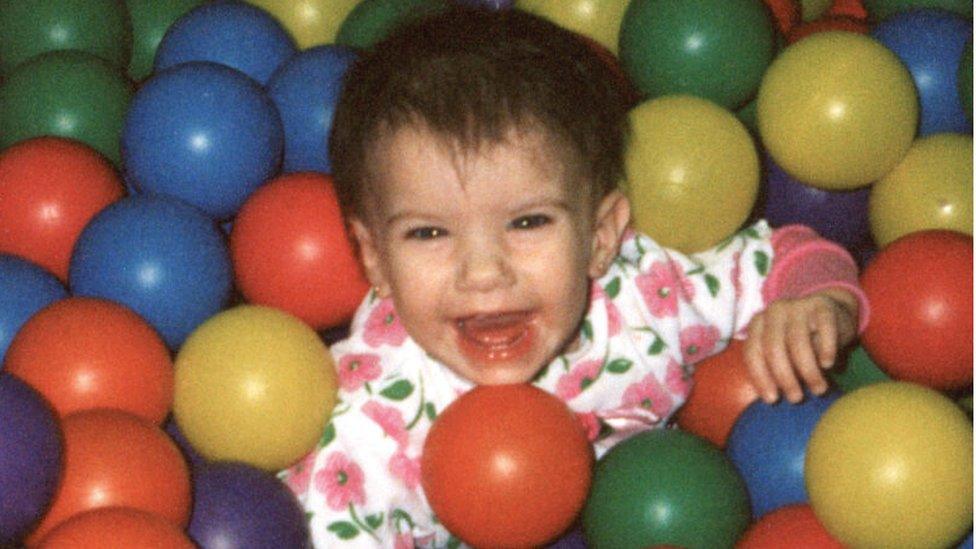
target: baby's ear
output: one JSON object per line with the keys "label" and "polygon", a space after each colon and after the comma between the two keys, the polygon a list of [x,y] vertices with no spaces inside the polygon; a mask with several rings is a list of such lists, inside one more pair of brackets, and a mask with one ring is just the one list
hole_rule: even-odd
{"label": "baby's ear", "polygon": [[390,295],[390,288],[382,267],[381,252],[376,245],[373,234],[367,226],[361,219],[353,217],[349,222],[352,234],[357,243],[366,276],[370,283],[376,291],[379,297],[384,298]]}
{"label": "baby's ear", "polygon": [[626,229],[630,221],[630,209],[629,200],[622,192],[615,190],[603,198],[597,208],[592,245],[592,249],[588,273],[591,278],[598,278],[604,275],[613,259],[618,255],[620,244]]}

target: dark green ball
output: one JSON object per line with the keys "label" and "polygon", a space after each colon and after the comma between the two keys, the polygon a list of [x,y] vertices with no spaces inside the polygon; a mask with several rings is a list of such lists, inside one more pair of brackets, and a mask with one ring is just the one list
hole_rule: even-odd
{"label": "dark green ball", "polygon": [[884,381],[891,381],[890,377],[879,368],[870,357],[862,346],[858,346],[849,354],[845,365],[829,370],[829,377],[845,392],[849,392],[866,385]]}
{"label": "dark green ball", "polygon": [[898,13],[918,9],[928,8],[941,9],[959,14],[972,19],[973,9],[973,4],[971,0],[864,0],[863,4],[871,19],[875,21],[880,21]]}
{"label": "dark green ball", "polygon": [[590,494],[583,513],[583,529],[590,548],[637,549],[666,544],[680,546],[689,549],[731,547],[749,525],[750,507],[745,484],[732,464],[719,449],[702,438],[682,431],[662,429],[639,434],[615,446],[597,463]]}
{"label": "dark green ball", "polygon": [[204,0],[125,0],[129,11],[132,24],[132,54],[128,69],[129,76],[135,80],[141,80],[149,76],[152,71],[156,51],[165,33],[174,22],[193,8],[202,4]]}
{"label": "dark green ball", "polygon": [[959,97],[964,111],[971,121],[973,118],[973,41],[970,39],[962,55],[957,75],[957,81]]}
{"label": "dark green ball", "polygon": [[397,26],[447,8],[448,4],[447,0],[362,0],[348,15],[338,30],[336,40],[337,44],[360,49],[368,49],[384,38]]}

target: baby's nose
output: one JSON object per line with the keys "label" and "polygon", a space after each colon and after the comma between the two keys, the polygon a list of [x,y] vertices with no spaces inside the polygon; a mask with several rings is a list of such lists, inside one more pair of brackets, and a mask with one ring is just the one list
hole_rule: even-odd
{"label": "baby's nose", "polygon": [[511,286],[515,281],[514,273],[504,246],[488,238],[481,237],[464,243],[456,281],[458,290],[483,292]]}

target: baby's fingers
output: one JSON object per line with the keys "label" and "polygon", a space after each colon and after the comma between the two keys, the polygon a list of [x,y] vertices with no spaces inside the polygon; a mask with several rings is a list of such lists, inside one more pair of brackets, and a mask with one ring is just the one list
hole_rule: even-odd
{"label": "baby's fingers", "polygon": [[755,388],[763,400],[771,405],[778,399],[778,390],[766,364],[762,346],[764,326],[763,317],[757,316],[749,326],[749,335],[745,345],[744,354],[750,378]]}
{"label": "baby's fingers", "polygon": [[834,363],[836,359],[838,334],[836,318],[833,310],[828,307],[818,307],[815,311],[812,317],[813,329],[815,335],[815,339],[820,368],[826,369],[831,367]]}
{"label": "baby's fingers", "polygon": [[787,340],[789,334],[790,318],[789,309],[782,307],[778,308],[772,308],[767,311],[763,337],[763,348],[765,360],[769,370],[776,383],[789,401],[795,403],[801,401],[803,395],[801,386],[793,366]]}
{"label": "baby's fingers", "polygon": [[814,344],[811,340],[813,334],[806,317],[792,318],[788,330],[788,346],[794,369],[807,387],[814,393],[819,395],[825,392],[828,386],[818,362],[814,350]]}

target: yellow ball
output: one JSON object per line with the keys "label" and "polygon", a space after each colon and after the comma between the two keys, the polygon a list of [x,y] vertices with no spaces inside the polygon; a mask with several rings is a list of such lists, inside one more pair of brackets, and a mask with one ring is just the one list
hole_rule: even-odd
{"label": "yellow ball", "polygon": [[973,141],[972,136],[946,133],[927,136],[916,140],[902,161],[870,189],[869,219],[873,236],[879,246],[883,246],[908,233],[929,229],[946,229],[973,235]]}
{"label": "yellow ball", "polygon": [[518,0],[515,5],[520,9],[548,19],[560,26],[586,36],[595,41],[615,54],[618,52],[618,41],[621,22],[630,0]]}
{"label": "yellow ball", "polygon": [[336,400],[336,376],[333,362],[327,348],[314,330],[293,316],[271,307],[243,305],[221,312],[205,322],[192,333],[178,352],[175,362],[174,414],[177,424],[191,445],[207,459],[242,461],[267,470],[278,470],[290,466],[312,449],[324,430]]}
{"label": "yellow ball", "polygon": [[689,253],[709,248],[735,232],[747,218],[755,202],[759,183],[759,159],[752,140],[744,125],[730,112],[707,100],[691,96],[666,96],[643,103],[631,111],[632,136],[626,157],[626,193],[631,201],[634,226],[663,245]]}
{"label": "yellow ball", "polygon": [[272,14],[292,35],[301,49],[306,49],[313,46],[334,43],[339,27],[354,7],[358,4],[360,0],[246,0],[250,3]]}
{"label": "yellow ball", "polygon": [[772,156],[785,171],[800,181],[827,190],[842,190],[865,186],[881,178],[899,162],[910,147],[915,134],[919,115],[915,88],[911,75],[894,53],[873,38],[848,32],[830,31],[812,35],[786,48],[771,64],[761,82],[758,94],[758,125],[762,140]]}
{"label": "yellow ball", "polygon": [[863,387],[842,397],[829,408],[815,427],[807,446],[805,468],[806,485],[811,507],[824,527],[841,542],[850,547],[947,547],[961,538],[971,527],[973,515],[973,443],[972,424],[956,403],[932,389],[905,382],[885,382]]}

